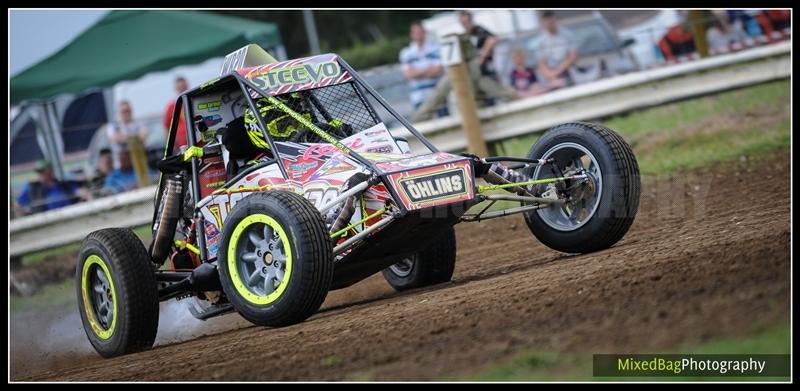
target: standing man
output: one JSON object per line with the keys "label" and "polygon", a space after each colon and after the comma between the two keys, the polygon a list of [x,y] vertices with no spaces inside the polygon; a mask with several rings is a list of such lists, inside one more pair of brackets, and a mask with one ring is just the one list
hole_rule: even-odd
{"label": "standing man", "polygon": [[[179,96],[188,90],[188,82],[183,76],[179,76],[175,79],[174,86],[176,94],[176,99],[171,100],[167,106],[163,120],[163,124],[168,138],[169,135],[172,118],[176,103],[177,96]],[[182,110],[180,114],[176,137],[174,145],[173,152],[178,151],[182,146],[186,146],[188,144],[185,124],[184,111]]]}
{"label": "standing man", "polygon": [[[411,43],[400,52],[399,57],[404,76],[409,82],[411,91],[409,95],[410,100],[415,110],[421,106],[429,96],[443,74],[443,68],[440,57],[439,46],[426,41],[426,32],[420,21],[413,21],[410,27],[410,33]],[[439,116],[447,115],[445,106],[444,111],[439,110]]]}
{"label": "standing man", "polygon": [[118,122],[109,124],[107,128],[107,133],[110,143],[115,169],[120,167],[119,155],[121,150],[128,148],[128,138],[132,136],[138,136],[143,144],[149,135],[148,129],[141,122],[133,120],[132,107],[128,101],[124,100],[119,102],[118,107]]}
{"label": "standing man", "polygon": [[556,17],[554,11],[544,11],[542,14],[541,22],[545,30],[544,36],[538,48],[539,64],[539,71],[545,83],[554,83],[558,85],[564,85],[573,84],[568,71],[577,60],[577,45],[573,33],[566,29],[558,27]]}

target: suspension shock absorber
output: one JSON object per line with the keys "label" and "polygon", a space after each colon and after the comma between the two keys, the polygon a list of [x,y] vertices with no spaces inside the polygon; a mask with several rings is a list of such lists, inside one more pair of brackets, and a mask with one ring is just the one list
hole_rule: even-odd
{"label": "suspension shock absorber", "polygon": [[150,246],[150,254],[152,261],[158,264],[163,264],[167,257],[173,241],[179,218],[181,214],[183,199],[183,179],[181,175],[174,175],[166,178],[164,191],[158,208],[158,213],[153,226],[153,239]]}
{"label": "suspension shock absorber", "polygon": [[[361,194],[359,193],[347,198],[345,201],[333,208],[327,213],[326,220],[330,227],[329,232],[335,232],[347,226],[349,223],[355,211],[356,205]],[[349,178],[341,191],[343,192],[361,182],[369,180],[368,174],[358,173]]]}
{"label": "suspension shock absorber", "polygon": [[[521,158],[497,157],[483,159],[477,156],[466,154],[473,159],[477,177],[478,175],[489,183],[501,185],[529,181],[533,178],[515,169],[513,169],[501,163],[503,161],[515,161],[524,163],[522,167],[527,168],[532,166],[550,164],[554,162],[554,159],[540,160]],[[522,185],[504,189],[522,196],[532,196],[537,197],[543,192],[547,185]]]}

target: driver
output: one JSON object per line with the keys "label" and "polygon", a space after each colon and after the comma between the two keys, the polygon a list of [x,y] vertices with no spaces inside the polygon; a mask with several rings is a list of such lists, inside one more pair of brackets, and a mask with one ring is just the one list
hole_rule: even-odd
{"label": "driver", "polygon": [[[305,127],[302,123],[270,102],[267,98],[262,97],[255,102],[263,119],[269,133],[275,141],[283,141],[288,140],[296,133]],[[269,149],[269,145],[260,128],[256,117],[251,109],[248,106],[245,110],[244,125],[249,139],[253,146],[263,149]],[[292,110],[299,113],[308,121],[312,121],[312,114],[303,110],[302,99],[298,93],[294,93],[281,97],[282,102]]]}
{"label": "driver", "polygon": [[[269,133],[274,141],[282,141],[305,142],[305,138],[309,136],[307,127],[299,120],[272,103],[267,98],[263,97],[255,101]],[[239,117],[239,121],[243,122],[246,137],[237,132],[225,132],[222,142],[228,147],[230,152],[239,158],[250,159],[269,151],[270,147],[261,130],[256,116],[248,105],[244,112],[244,117]],[[299,114],[308,122],[313,122],[313,116],[310,110],[306,110],[303,104],[303,100],[299,93],[283,94],[278,99],[291,110]],[[336,117],[325,123],[314,123],[314,125],[323,127],[327,131],[333,131],[334,136],[344,136],[350,128]],[[203,157],[202,148],[191,146],[183,154],[183,161],[190,161],[192,157]]]}

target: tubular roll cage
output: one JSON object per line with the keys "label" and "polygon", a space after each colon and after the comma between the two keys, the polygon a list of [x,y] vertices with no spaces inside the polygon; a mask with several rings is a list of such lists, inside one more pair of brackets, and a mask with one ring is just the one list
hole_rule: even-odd
{"label": "tubular roll cage", "polygon": [[[273,95],[263,93],[261,89],[234,70],[226,75],[202,84],[182,94],[176,103],[172,116],[164,156],[168,157],[173,149],[180,116],[183,109],[187,134],[188,145],[196,145],[196,131],[192,105],[190,100],[200,94],[215,90],[235,82],[243,93],[249,107],[255,114],[260,112],[249,92],[251,90],[263,97],[275,101]],[[363,88],[382,106],[416,137],[432,154],[440,151],[431,143],[405,118],[393,108],[343,59],[337,55],[335,60],[352,78],[357,85],[353,86],[358,97],[376,121],[380,121],[380,118],[359,88]],[[383,172],[372,162],[338,142],[331,144],[349,157],[353,158],[387,183],[384,177],[391,172]],[[283,164],[279,163],[280,158],[274,141],[261,115],[255,115],[261,130],[275,156],[268,163],[278,162],[279,169],[284,179],[290,179]],[[201,262],[208,262],[208,256],[205,244],[203,215],[196,213],[197,221],[196,229],[197,245]],[[200,194],[199,171],[200,159],[194,156],[191,161],[192,202],[195,206],[200,200],[196,198]],[[163,194],[163,185],[164,177],[163,172],[160,176],[155,198],[153,221],[155,220],[160,200]],[[308,128],[326,141],[335,138],[314,124],[309,124]],[[282,109],[294,117],[301,116],[285,105]],[[392,186],[386,185],[395,200],[399,198]],[[402,205],[398,205],[402,216],[406,211]]]}

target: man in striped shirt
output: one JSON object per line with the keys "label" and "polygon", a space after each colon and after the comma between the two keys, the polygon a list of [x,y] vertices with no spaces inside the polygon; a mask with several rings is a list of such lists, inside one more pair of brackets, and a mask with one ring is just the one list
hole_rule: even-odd
{"label": "man in striped shirt", "polygon": [[426,33],[421,23],[417,21],[412,23],[410,29],[410,37],[412,41],[409,46],[405,47],[400,53],[399,57],[404,75],[408,81],[411,89],[410,96],[411,102],[415,109],[419,107],[427,99],[443,73],[443,69],[440,58],[439,46],[432,43],[426,42]]}

